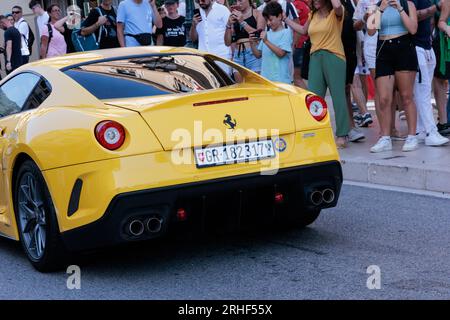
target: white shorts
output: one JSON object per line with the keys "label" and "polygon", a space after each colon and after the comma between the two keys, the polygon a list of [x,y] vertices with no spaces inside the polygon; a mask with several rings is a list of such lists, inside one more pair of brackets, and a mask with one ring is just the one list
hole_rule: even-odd
{"label": "white shorts", "polygon": [[377,35],[371,36],[373,37],[366,36],[366,40],[364,42],[364,53],[365,65],[370,69],[375,69],[376,63],[376,57],[377,39]]}

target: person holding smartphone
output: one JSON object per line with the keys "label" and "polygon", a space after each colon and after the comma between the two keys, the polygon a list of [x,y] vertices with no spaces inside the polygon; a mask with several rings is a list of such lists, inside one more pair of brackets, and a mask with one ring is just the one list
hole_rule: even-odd
{"label": "person holding smartphone", "polygon": [[278,2],[269,2],[265,7],[262,14],[266,20],[267,26],[271,29],[268,31],[262,31],[260,35],[261,42],[257,45],[253,40],[251,43],[251,47],[254,55],[258,58],[262,58],[261,69],[261,75],[272,81],[281,82],[289,84],[293,84],[293,75],[290,69],[290,63],[292,58],[293,44],[293,38],[292,31],[283,25],[283,10],[281,6]]}
{"label": "person holding smartphone", "polygon": [[[237,0],[237,4],[231,6],[232,10],[230,17],[229,17],[225,34],[225,44],[230,47],[233,43],[237,46],[233,56],[233,61],[255,72],[259,73],[261,70],[261,60],[254,55],[251,46],[250,34],[254,34],[255,38],[259,38],[260,32],[264,29],[266,24],[261,12],[253,8],[253,0]],[[240,81],[238,72],[234,74],[237,81]]]}
{"label": "person holding smartphone", "polygon": [[[377,47],[376,64],[376,87],[379,98],[379,110],[378,115],[381,131],[381,136],[378,141],[369,151],[375,153],[392,150],[391,134],[392,126],[392,101],[395,87],[397,87],[405,111],[408,128],[408,135],[402,148],[404,152],[413,151],[418,148],[418,140],[416,136],[417,118],[417,111],[413,96],[414,85],[418,66],[418,60],[412,35],[416,34],[418,26],[417,10],[413,1],[401,0],[382,0],[378,8],[381,18]],[[371,36],[377,31],[373,24],[368,24],[368,32]]]}
{"label": "person holding smartphone", "polygon": [[[194,10],[194,14],[192,24],[190,31],[190,36],[193,42],[198,41],[198,48],[199,50],[211,53],[226,59],[231,59],[231,52],[229,47],[225,43],[224,37],[226,28],[230,14],[230,12],[228,8],[212,0],[199,0],[200,9],[197,11]],[[229,68],[224,66],[226,72],[229,72]]]}

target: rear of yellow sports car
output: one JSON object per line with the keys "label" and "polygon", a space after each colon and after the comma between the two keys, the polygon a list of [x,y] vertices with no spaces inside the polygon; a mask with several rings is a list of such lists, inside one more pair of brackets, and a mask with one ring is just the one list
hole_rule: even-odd
{"label": "rear of yellow sports car", "polygon": [[[124,97],[114,94],[99,94],[102,102],[115,117],[98,119],[91,129],[100,148],[108,149],[108,134],[112,144],[123,138],[122,145],[108,153],[117,157],[56,168],[44,172],[58,215],[59,224],[66,246],[73,251],[128,241],[149,239],[163,235],[174,226],[188,226],[205,230],[215,225],[226,227],[231,225],[240,226],[273,219],[298,222],[305,225],[315,220],[321,209],[336,206],[343,178],[325,102],[310,93],[288,85],[275,85],[249,72],[240,70],[245,80],[243,84],[234,84],[203,90],[208,85],[205,78],[195,74],[197,81],[165,75],[174,72],[175,66],[158,60],[160,70],[153,65],[147,68],[158,73],[161,79],[177,86],[193,84],[191,92],[181,92],[143,97]],[[112,61],[65,69],[66,74],[89,90],[83,75],[95,73],[105,75],[103,68],[107,65],[111,68]],[[112,127],[99,135],[99,127],[109,120]],[[129,114],[128,119],[117,117],[121,112]],[[181,65],[190,59],[183,57],[176,64]],[[132,72],[128,69],[121,72],[128,77]],[[199,73],[209,72],[198,67]],[[127,148],[133,148],[133,152],[127,153]]]}
{"label": "rear of yellow sports car", "polygon": [[[247,70],[213,56],[190,53],[179,54],[167,53],[90,61],[64,67],[54,73],[54,89],[71,86],[65,97],[83,96],[79,105],[73,107],[69,101],[48,97],[47,107],[34,115],[33,124],[22,134],[32,157],[41,170],[53,201],[63,242],[67,249],[75,251],[125,242],[155,238],[179,228],[195,228],[203,230],[219,226],[226,229],[251,225],[256,222],[293,221],[304,226],[314,221],[322,209],[336,206],[342,183],[342,174],[325,101],[308,92],[289,85],[272,83]],[[237,84],[224,71],[227,67],[240,74],[245,82]]]}

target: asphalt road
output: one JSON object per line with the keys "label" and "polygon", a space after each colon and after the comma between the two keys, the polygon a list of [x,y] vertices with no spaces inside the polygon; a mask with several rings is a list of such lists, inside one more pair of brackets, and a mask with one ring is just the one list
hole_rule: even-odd
{"label": "asphalt road", "polygon": [[[26,260],[19,245],[9,240],[0,239],[0,299],[405,299],[450,299],[450,200],[402,193],[349,186],[345,186],[337,208],[326,210],[312,226],[303,230],[291,230],[273,233],[262,232],[201,240],[182,241],[178,240],[156,245],[136,245],[89,256],[81,266],[81,290],[68,290],[66,284],[68,275],[64,272],[49,274],[41,274],[35,271]],[[381,289],[369,290],[366,285],[368,277],[367,268],[372,265],[380,266]]]}

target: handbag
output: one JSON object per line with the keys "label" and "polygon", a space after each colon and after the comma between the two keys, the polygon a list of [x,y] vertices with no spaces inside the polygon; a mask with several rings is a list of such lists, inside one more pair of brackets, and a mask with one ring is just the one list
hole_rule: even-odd
{"label": "handbag", "polygon": [[304,52],[303,53],[303,57],[301,69],[301,74],[302,78],[308,80],[309,66],[310,58],[311,42],[309,38],[305,41],[303,45]]}
{"label": "handbag", "polygon": [[[74,47],[77,52],[82,52],[86,51],[97,50],[100,48],[100,44],[103,30],[105,26],[101,26],[99,32],[99,37],[100,38],[96,39],[95,32],[91,33],[90,35],[84,36],[81,34],[81,29],[74,29],[72,33],[72,42]],[[104,15],[98,7],[97,9],[98,11],[100,16]]]}
{"label": "handbag", "polygon": [[83,36],[81,33],[81,29],[74,29],[72,33],[72,42],[76,51],[79,52],[89,51],[94,50],[98,50],[101,37],[100,35],[99,40],[98,42],[93,32],[91,35]]}
{"label": "handbag", "polygon": [[135,38],[138,42],[139,44],[143,46],[147,46],[152,44],[152,34],[150,33],[143,33],[134,35],[130,34],[125,34],[125,36],[129,36]]}

